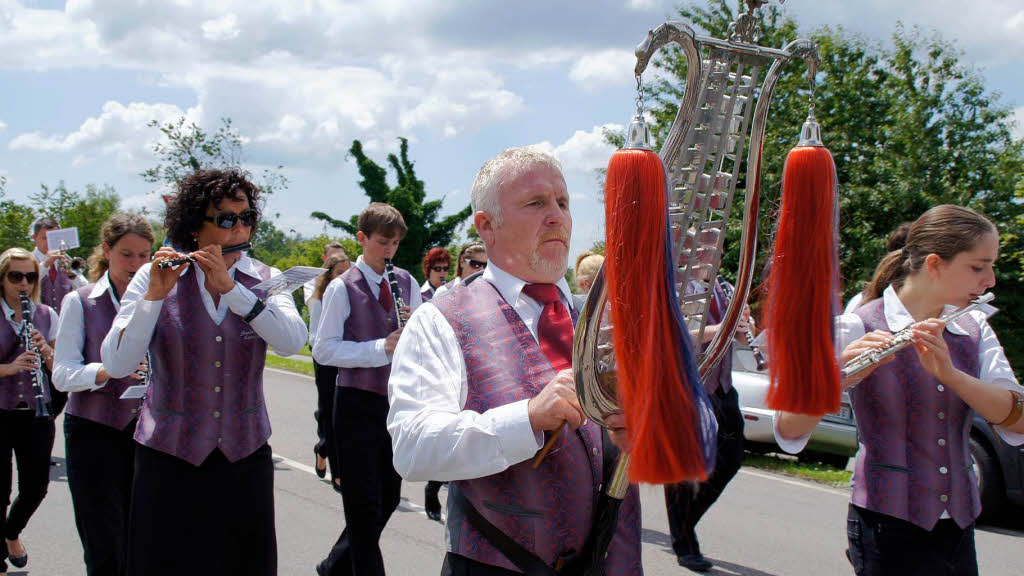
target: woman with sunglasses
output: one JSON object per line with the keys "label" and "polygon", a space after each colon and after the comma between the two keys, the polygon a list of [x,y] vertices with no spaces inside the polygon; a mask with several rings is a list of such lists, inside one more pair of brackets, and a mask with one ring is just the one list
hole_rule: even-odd
{"label": "woman with sunglasses", "polygon": [[70,394],[64,425],[68,478],[77,529],[83,546],[85,562],[89,576],[124,574],[135,447],[134,436],[141,400],[121,400],[122,393],[142,379],[141,371],[119,379],[112,379],[101,362],[100,347],[120,306],[120,299],[136,271],[150,260],[154,236],[149,222],[143,216],[132,214],[114,214],[102,225],[100,234],[102,242],[89,258],[92,282],[68,294],[63,300],[58,328],[54,375],[54,387]]}
{"label": "woman with sunglasses", "polygon": [[[11,248],[0,254],[0,274],[3,320],[0,324],[0,467],[0,497],[4,497],[5,507],[0,512],[0,529],[4,539],[0,544],[0,576],[6,575],[8,558],[14,567],[23,568],[28,562],[27,552],[20,540],[20,534],[47,493],[51,453],[56,429],[52,418],[36,418],[32,378],[40,360],[46,372],[53,368],[53,346],[57,325],[57,314],[49,307],[40,303],[39,266],[32,254],[22,248]],[[30,337],[43,358],[25,348],[21,331],[23,317],[20,293],[26,293],[30,298],[31,321],[35,328]],[[12,487],[12,456],[17,459],[19,495],[7,509]],[[44,400],[49,404],[49,388],[43,385]]]}
{"label": "woman with sunglasses", "polygon": [[435,291],[445,283],[450,269],[451,259],[450,255],[447,250],[441,247],[434,247],[428,251],[423,260],[423,271],[426,279],[421,286],[421,297],[424,302],[429,301],[434,295]]}
{"label": "woman with sunglasses", "polygon": [[[135,472],[130,511],[127,575],[150,576],[189,574],[219,574],[276,575],[277,558],[269,416],[265,405],[262,376],[268,344],[285,357],[298,352],[306,341],[307,329],[289,293],[262,298],[254,286],[280,273],[240,251],[224,253],[227,248],[248,242],[259,219],[260,192],[240,170],[198,170],[184,179],[166,211],[165,224],[172,247],[158,249],[152,263],[138,269],[121,300],[121,307],[101,350],[102,363],[112,378],[123,378],[134,372],[149,350],[151,382],[139,416],[136,432]],[[159,263],[186,256],[176,250],[187,251],[194,262],[161,268]]]}
{"label": "woman with sunglasses", "polygon": [[[334,432],[332,423],[333,409],[333,402],[338,372],[338,367],[320,364],[313,360],[315,381],[318,393],[317,406],[314,416],[317,423],[318,442],[313,446],[316,458],[315,471],[319,478],[325,477],[329,465],[333,484],[335,490],[340,492],[340,475],[338,471],[337,455],[333,444]],[[351,267],[351,262],[343,248],[340,253],[328,257],[324,263],[325,272],[315,280],[315,288],[307,304],[309,308],[309,342],[312,347],[321,320],[323,307],[323,297],[328,285]]]}
{"label": "woman with sunglasses", "polygon": [[465,279],[474,274],[483,270],[487,266],[488,260],[486,249],[483,244],[474,243],[465,246],[460,253],[456,262],[456,278],[442,286],[435,291],[434,297],[438,296],[460,284]]}

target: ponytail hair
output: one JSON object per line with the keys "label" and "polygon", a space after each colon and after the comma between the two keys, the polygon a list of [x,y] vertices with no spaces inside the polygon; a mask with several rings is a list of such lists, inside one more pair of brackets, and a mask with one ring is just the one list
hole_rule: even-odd
{"label": "ponytail hair", "polygon": [[103,223],[100,233],[101,243],[94,248],[88,259],[89,280],[95,282],[109,269],[109,261],[104,253],[104,244],[111,251],[120,239],[129,234],[135,234],[149,241],[151,245],[154,241],[154,236],[151,225],[142,215],[118,213],[111,216]]}
{"label": "ponytail hair", "polygon": [[863,292],[864,303],[877,299],[890,284],[899,290],[907,277],[921,270],[928,255],[935,254],[945,261],[951,261],[957,254],[972,250],[980,238],[987,234],[999,235],[995,225],[983,215],[969,208],[953,205],[941,205],[929,209],[910,225],[903,248],[889,252],[878,265],[870,282]]}

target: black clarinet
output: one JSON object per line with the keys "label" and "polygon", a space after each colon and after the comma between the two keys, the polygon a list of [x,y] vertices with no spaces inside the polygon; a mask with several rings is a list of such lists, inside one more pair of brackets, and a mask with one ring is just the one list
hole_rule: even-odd
{"label": "black clarinet", "polygon": [[[744,336],[752,353],[756,363],[756,370],[763,371],[767,366],[767,361],[762,351],[753,344],[755,338],[749,327],[744,332]],[[730,303],[734,295],[734,289],[722,280],[720,276],[717,279],[719,285],[725,294]]]}
{"label": "black clarinet", "polygon": [[385,271],[392,294],[394,298],[398,328],[402,328],[407,319],[403,317],[402,309],[406,306],[394,271],[394,267],[390,259],[385,259]]}
{"label": "black clarinet", "polygon": [[30,300],[26,292],[20,292],[19,296],[22,312],[21,334],[23,339],[25,350],[32,352],[36,355],[36,365],[32,373],[32,388],[35,399],[35,417],[39,419],[52,419],[52,413],[44,395],[44,387],[50,386],[45,372],[42,368],[43,360],[41,352],[32,340],[31,334],[35,329],[32,321]]}

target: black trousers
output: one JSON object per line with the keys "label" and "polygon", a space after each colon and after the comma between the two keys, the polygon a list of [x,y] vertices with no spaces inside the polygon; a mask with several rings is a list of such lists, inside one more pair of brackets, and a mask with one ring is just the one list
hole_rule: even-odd
{"label": "black trousers", "polygon": [[962,530],[952,519],[941,519],[931,532],[904,520],[855,506],[850,504],[847,524],[849,547],[849,557],[857,576],[978,576],[975,542],[975,528],[973,524]]}
{"label": "black trousers", "polygon": [[318,568],[320,576],[367,576],[384,574],[384,566],[379,544],[381,534],[400,501],[401,478],[394,469],[391,438],[385,425],[389,406],[385,396],[353,388],[338,387],[335,394],[334,413],[335,434],[341,477],[341,488],[346,526],[327,557]]}
{"label": "black trousers", "polygon": [[317,408],[314,415],[317,425],[317,434],[318,440],[315,446],[315,453],[321,457],[327,459],[331,478],[339,477],[337,462],[338,460],[335,447],[333,421],[334,401],[338,368],[334,366],[321,365],[314,361],[314,371],[317,390]]}
{"label": "black trousers", "polygon": [[[5,539],[17,540],[46,495],[49,483],[50,461],[56,428],[52,419],[35,419],[33,410],[0,410],[0,487],[3,499],[3,508],[0,512],[0,531]],[[17,458],[18,478],[18,496],[11,504],[13,458]],[[0,538],[0,572],[6,571],[8,554],[6,542]]]}
{"label": "black trousers", "polygon": [[673,549],[677,556],[700,553],[700,549],[695,530],[696,525],[721,494],[740,468],[743,461],[743,419],[739,408],[737,391],[733,388],[727,393],[720,388],[709,396],[718,422],[717,451],[714,471],[707,481],[696,485],[691,483],[666,485],[664,491]]}
{"label": "black trousers", "polygon": [[254,453],[233,464],[217,449],[198,467],[176,457],[141,445],[136,446],[135,468],[129,526],[127,574],[131,576],[179,576],[183,574],[218,576],[272,576],[277,574],[277,551],[274,512],[273,476],[274,472],[270,446],[265,444]]}
{"label": "black trousers", "polygon": [[84,558],[88,576],[124,576],[127,568],[127,541],[136,444],[133,437],[137,420],[132,420],[122,431],[70,414],[65,414],[64,421],[68,482],[74,509],[76,527],[84,549]]}
{"label": "black trousers", "polygon": [[445,556],[441,571],[441,576],[519,576],[521,573],[500,567],[484,564],[460,555],[455,554],[448,552]]}

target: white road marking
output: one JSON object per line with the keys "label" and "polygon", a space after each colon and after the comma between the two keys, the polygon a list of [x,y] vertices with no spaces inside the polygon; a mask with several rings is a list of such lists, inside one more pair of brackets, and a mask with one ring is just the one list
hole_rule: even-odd
{"label": "white road marking", "polygon": [[265,367],[264,370],[284,375],[307,379],[310,380],[315,380],[314,376],[310,376],[305,374],[269,367]]}

